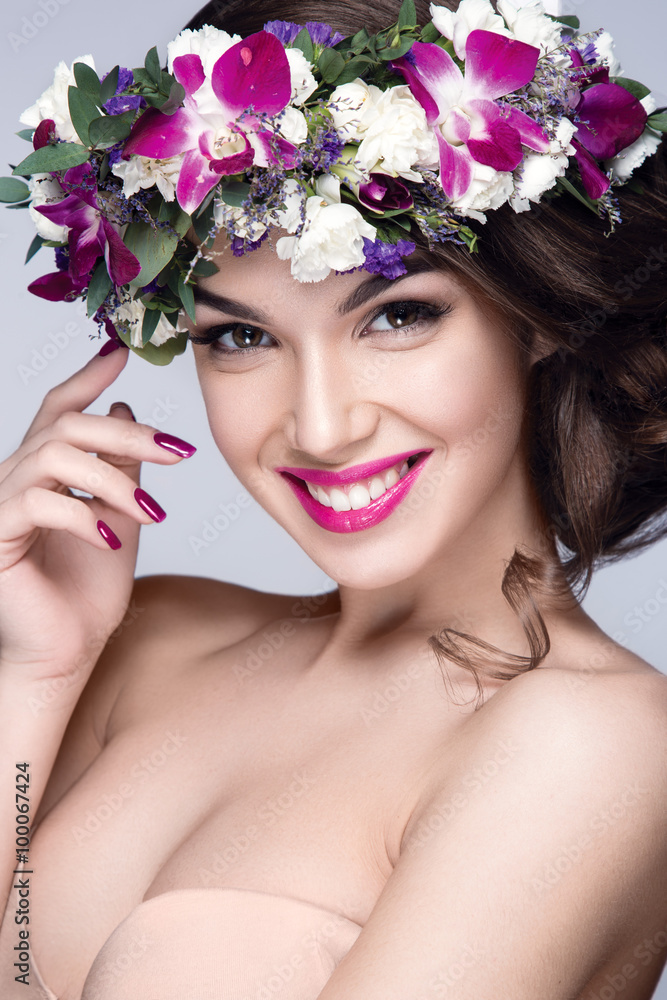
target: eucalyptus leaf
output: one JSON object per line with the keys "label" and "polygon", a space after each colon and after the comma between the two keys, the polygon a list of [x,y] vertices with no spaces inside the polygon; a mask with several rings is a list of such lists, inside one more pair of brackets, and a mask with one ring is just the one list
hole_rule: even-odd
{"label": "eucalyptus leaf", "polygon": [[182,332],[173,337],[169,338],[165,343],[159,346],[148,343],[142,348],[135,348],[129,345],[131,350],[150,363],[159,366],[165,366],[171,362],[173,358],[184,353],[186,349],[188,341],[188,336],[187,332]]}
{"label": "eucalyptus leaf", "polygon": [[330,84],[335,83],[345,67],[345,63],[341,54],[334,49],[330,48],[325,48],[321,54],[318,63],[318,67],[324,81]]}
{"label": "eucalyptus leaf", "polygon": [[363,73],[368,64],[372,64],[376,61],[368,56],[356,56],[345,64],[344,69],[338,77],[336,82],[338,86],[353,81]]}
{"label": "eucalyptus leaf", "polygon": [[92,119],[89,125],[88,135],[90,144],[95,147],[114,144],[127,138],[130,134],[135,112],[131,110],[118,115],[105,115]]}
{"label": "eucalyptus leaf", "polygon": [[168,202],[160,200],[157,216],[158,221],[163,222],[168,222],[177,233],[181,237],[185,236],[192,224],[190,215],[182,210],[180,206],[176,201]]}
{"label": "eucalyptus leaf", "polygon": [[179,295],[187,314],[194,324],[196,322],[194,293],[192,285],[184,281],[184,276],[181,276],[178,285]]}
{"label": "eucalyptus leaf", "polygon": [[363,28],[352,37],[350,41],[350,47],[352,52],[357,55],[361,53],[366,47],[369,39],[369,35],[367,30]]}
{"label": "eucalyptus leaf", "polygon": [[120,65],[116,65],[105,77],[100,86],[100,100],[102,104],[106,103],[111,97],[115,96],[118,85]]}
{"label": "eucalyptus leaf", "polygon": [[663,113],[652,114],[648,119],[647,123],[649,126],[657,131],[663,132],[667,132],[667,112],[661,112]]}
{"label": "eucalyptus leaf", "polygon": [[192,222],[193,228],[199,240],[206,241],[213,223],[214,207],[212,199],[200,214],[199,212],[193,217]]}
{"label": "eucalyptus leaf", "polygon": [[392,45],[384,49],[378,50],[378,57],[384,61],[389,61],[398,59],[407,54],[413,46],[414,39],[410,37],[401,37],[397,46]]}
{"label": "eucalyptus leaf", "polygon": [[25,263],[28,263],[35,255],[44,243],[44,239],[38,234],[36,234],[31,243],[25,258]]}
{"label": "eucalyptus leaf", "polygon": [[417,15],[414,0],[404,0],[400,10],[398,24],[400,29],[407,28],[414,28],[417,23]]}
{"label": "eucalyptus leaf", "polygon": [[78,62],[73,65],[73,71],[77,87],[82,91],[95,103],[100,103],[101,99],[101,84],[98,76],[94,69],[82,62]]}
{"label": "eucalyptus leaf", "polygon": [[155,84],[150,75],[144,67],[137,67],[132,70],[135,83],[139,84],[140,86],[155,89]]}
{"label": "eucalyptus leaf", "polygon": [[174,81],[171,86],[168,98],[163,104],[159,105],[159,110],[164,114],[169,115],[173,115],[183,104],[186,94],[185,88],[178,82]]}
{"label": "eucalyptus leaf", "polygon": [[580,21],[578,17],[566,15],[568,16],[547,14],[552,20],[565,25],[575,30],[580,29]]}
{"label": "eucalyptus leaf", "polygon": [[200,258],[195,265],[192,272],[199,277],[209,277],[219,272],[219,268],[214,261],[202,258]]}
{"label": "eucalyptus leaf", "polygon": [[92,120],[99,116],[99,111],[96,105],[84,91],[70,85],[68,89],[68,100],[70,115],[75,129],[82,143],[86,146],[90,144],[89,133],[89,126]]}
{"label": "eucalyptus leaf", "polygon": [[109,276],[105,259],[103,257],[95,269],[89,283],[87,298],[87,313],[88,317],[92,317],[103,303],[112,287],[112,282]]}
{"label": "eucalyptus leaf", "polygon": [[53,171],[62,171],[82,164],[89,160],[90,151],[80,144],[63,142],[58,144],[45,146],[33,152],[14,168],[13,175],[28,176],[35,173],[45,173]]}
{"label": "eucalyptus leaf", "polygon": [[421,41],[427,43],[434,43],[441,37],[440,33],[433,22],[431,21],[422,29],[421,36]]}
{"label": "eucalyptus leaf", "polygon": [[128,226],[124,236],[125,245],[139,260],[141,267],[140,273],[130,284],[134,287],[143,287],[151,282],[169,262],[175,251],[178,244],[178,235],[168,228],[155,228],[151,225],[143,222],[134,222]]}
{"label": "eucalyptus leaf", "polygon": [[30,198],[30,190],[27,184],[18,178],[14,177],[2,177],[0,180],[0,202],[9,203],[17,203]]}
{"label": "eucalyptus leaf", "polygon": [[15,133],[17,136],[27,141],[32,142],[35,130],[31,128],[27,128],[19,131]]}
{"label": "eucalyptus leaf", "polygon": [[228,205],[235,207],[241,207],[243,203],[247,198],[250,192],[250,184],[243,182],[232,182],[219,189],[220,198]]}
{"label": "eucalyptus leaf", "polygon": [[632,79],[623,77],[612,77],[612,82],[623,87],[639,100],[640,100],[650,94],[650,89],[641,83]]}
{"label": "eucalyptus leaf", "polygon": [[150,78],[156,87],[160,87],[162,72],[156,46],[155,46],[146,54],[145,64],[145,68]]}
{"label": "eucalyptus leaf", "polygon": [[142,325],[142,344],[146,345],[153,335],[160,321],[161,313],[157,310],[150,309],[146,308],[144,314]]}
{"label": "eucalyptus leaf", "polygon": [[304,55],[309,62],[314,63],[314,46],[310,34],[306,28],[303,28],[296,37],[293,43],[293,47],[299,49]]}

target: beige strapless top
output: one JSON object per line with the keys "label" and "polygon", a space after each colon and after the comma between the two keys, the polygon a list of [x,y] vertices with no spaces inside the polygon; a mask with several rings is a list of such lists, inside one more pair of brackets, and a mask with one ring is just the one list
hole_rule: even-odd
{"label": "beige strapless top", "polygon": [[[363,927],[335,912],[306,901],[258,890],[225,887],[171,890],[141,903],[117,926],[96,957],[84,984],[81,1000],[237,1000],[315,1000],[340,961],[351,948]],[[33,960],[33,976],[48,1000],[59,1000],[43,982]]]}

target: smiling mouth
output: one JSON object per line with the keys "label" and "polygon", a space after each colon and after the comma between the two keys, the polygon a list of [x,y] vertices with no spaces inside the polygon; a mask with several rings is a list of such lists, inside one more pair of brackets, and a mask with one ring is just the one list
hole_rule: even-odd
{"label": "smiling mouth", "polygon": [[297,482],[307,489],[313,499],[324,508],[329,508],[336,512],[343,512],[362,509],[370,506],[403,479],[420,458],[427,456],[431,452],[417,452],[371,475],[346,484],[340,483],[335,485],[314,483],[283,470],[282,476]]}

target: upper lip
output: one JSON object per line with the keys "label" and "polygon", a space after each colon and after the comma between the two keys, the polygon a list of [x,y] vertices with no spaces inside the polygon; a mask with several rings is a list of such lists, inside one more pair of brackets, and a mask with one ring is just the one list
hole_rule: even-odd
{"label": "upper lip", "polygon": [[281,473],[289,473],[299,478],[316,485],[344,485],[371,477],[375,474],[411,457],[431,450],[421,449],[408,451],[378,460],[349,467],[338,472],[309,468],[283,467],[276,467],[275,471]]}

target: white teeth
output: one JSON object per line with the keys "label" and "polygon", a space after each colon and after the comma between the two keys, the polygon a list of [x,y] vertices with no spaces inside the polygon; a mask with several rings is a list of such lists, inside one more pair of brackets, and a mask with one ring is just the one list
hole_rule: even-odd
{"label": "white teeth", "polygon": [[374,476],[370,482],[370,489],[369,493],[371,500],[377,499],[387,490],[383,480],[378,476]]}
{"label": "white teeth", "polygon": [[401,479],[406,475],[409,470],[409,467],[407,463],[408,462],[404,462],[400,470],[399,475]]}
{"label": "white teeth", "polygon": [[368,490],[360,484],[355,484],[349,492],[348,497],[351,508],[356,510],[369,505],[371,498]]}
{"label": "white teeth", "polygon": [[392,467],[384,473],[384,481],[387,488],[388,489],[395,485],[399,481],[400,477],[396,469]]}
{"label": "white teeth", "polygon": [[307,487],[312,497],[316,499],[319,499],[317,491],[317,488],[312,484],[308,482],[306,482]]}
{"label": "white teeth", "polygon": [[319,502],[323,505],[327,507],[331,507],[332,505],[330,498],[322,487],[318,487],[316,496]]}
{"label": "white teeth", "polygon": [[333,488],[329,494],[332,507],[336,512],[348,511],[352,509],[352,506],[348,497],[345,493],[340,490]]}

